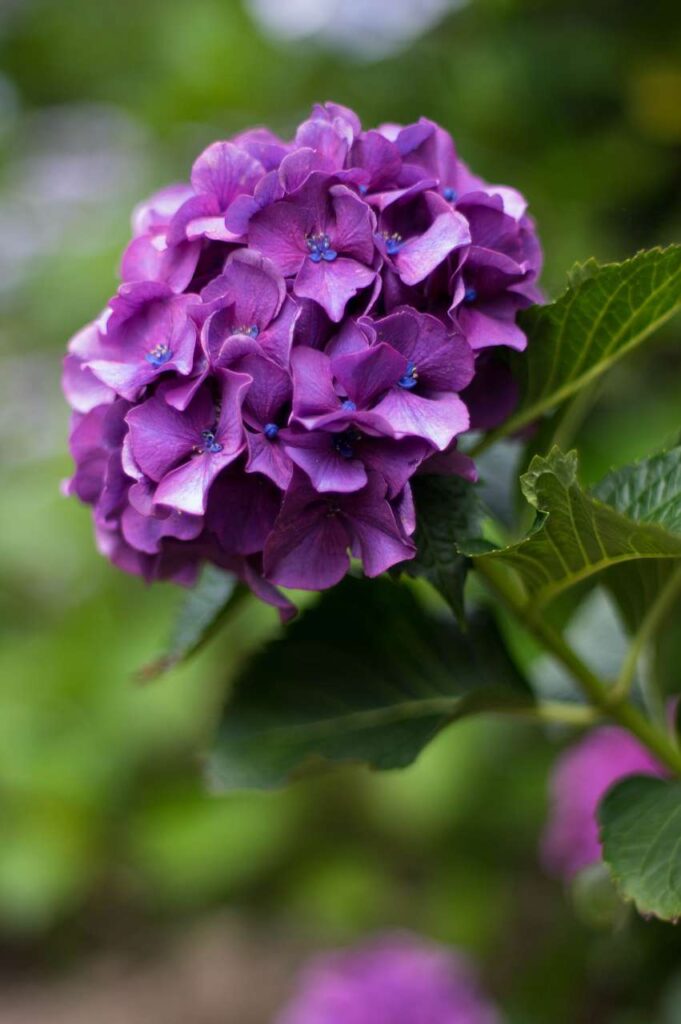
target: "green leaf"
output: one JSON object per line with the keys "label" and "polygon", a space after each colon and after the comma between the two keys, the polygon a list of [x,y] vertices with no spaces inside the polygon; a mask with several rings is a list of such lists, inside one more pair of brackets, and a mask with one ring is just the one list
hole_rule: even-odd
{"label": "green leaf", "polygon": [[[468,549],[478,567],[486,560],[498,561],[514,569],[522,579],[529,597],[538,608],[569,587],[598,573],[626,563],[643,560],[675,559],[681,557],[681,530],[677,532],[681,519],[681,448],[643,461],[612,474],[600,486],[598,493],[607,498],[608,504],[584,491],[577,480],[577,456],[574,451],[566,455],[555,447],[547,457],[535,456],[521,480],[522,493],[537,512],[533,528],[523,540],[504,548],[478,554],[472,545]],[[621,579],[619,586],[626,586],[626,580]]]}
{"label": "green leaf", "polygon": [[414,560],[404,564],[404,569],[409,575],[424,578],[441,593],[461,622],[464,616],[463,590],[470,559],[459,552],[459,546],[479,532],[484,511],[475,486],[459,477],[424,476],[415,478],[413,489],[418,524],[415,539],[417,554]]}
{"label": "green leaf", "polygon": [[450,620],[432,616],[423,608],[409,588],[386,579],[363,581],[350,578],[324,594],[321,600],[251,661],[237,682],[208,761],[208,776],[217,789],[275,786],[314,767],[332,763],[363,762],[380,769],[406,767],[444,725],[466,714],[491,708],[526,706],[533,700],[526,684],[510,661],[495,626],[486,618],[473,621],[465,634]]}
{"label": "green leaf", "polygon": [[646,339],[681,308],[681,244],[643,251],[627,261],[600,265],[593,259],[575,268],[569,276],[569,287],[555,302],[542,306],[536,306],[520,314],[520,322],[528,337],[528,350],[514,357],[513,363],[522,387],[522,398],[517,410],[501,428],[489,435],[490,440],[512,433],[541,416],[595,380],[626,354]]}
{"label": "green leaf", "polygon": [[671,782],[648,776],[631,776],[610,789],[601,803],[598,811],[604,859],[610,869],[616,885],[625,898],[632,901],[643,915],[654,915],[664,920],[677,922],[681,917],[681,781]]}
{"label": "green leaf", "polygon": [[181,607],[170,638],[167,652],[157,660],[141,669],[137,675],[143,681],[148,681],[184,661],[200,649],[216,632],[228,612],[235,606],[241,595],[236,576],[211,565],[206,565],[196,586],[189,591]]}

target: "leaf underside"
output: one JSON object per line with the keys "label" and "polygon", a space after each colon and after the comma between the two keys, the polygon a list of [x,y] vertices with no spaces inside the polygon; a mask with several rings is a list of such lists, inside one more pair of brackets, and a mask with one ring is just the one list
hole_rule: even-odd
{"label": "leaf underside", "polygon": [[484,509],[474,485],[457,476],[423,476],[416,478],[412,486],[417,516],[417,527],[415,538],[417,554],[413,561],[404,564],[404,569],[409,575],[426,579],[446,600],[460,621],[464,619],[464,586],[470,560],[460,552],[459,545],[478,534],[484,513]]}
{"label": "leaf underside", "polygon": [[438,731],[455,718],[485,709],[524,706],[533,702],[529,689],[509,659],[495,626],[487,617],[474,621],[464,633],[449,619],[444,620],[426,612],[409,588],[384,578],[368,582],[350,578],[324,594],[319,604],[304,614],[251,661],[237,681],[207,763],[208,777],[215,789],[278,786],[320,764],[363,762],[380,769],[408,766]]}
{"label": "leaf underside", "polygon": [[214,634],[221,624],[226,614],[239,598],[238,581],[234,575],[211,565],[206,565],[196,586],[189,591],[182,604],[170,638],[167,652],[154,662],[142,668],[137,675],[143,681],[148,681],[186,660],[199,650]]}

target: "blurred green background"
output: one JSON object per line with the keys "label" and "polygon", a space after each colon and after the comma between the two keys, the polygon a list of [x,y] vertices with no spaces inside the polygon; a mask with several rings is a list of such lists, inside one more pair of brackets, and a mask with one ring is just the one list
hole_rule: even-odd
{"label": "blurred green background", "polygon": [[[411,770],[380,777],[352,769],[278,793],[213,799],[201,791],[198,754],[208,740],[231,672],[242,657],[279,626],[270,610],[246,604],[215,643],[189,665],[146,687],[134,682],[134,671],[160,653],[181,594],[171,585],[149,588],[109,567],[94,551],[88,511],[60,497],[59,480],[68,475],[67,414],[59,392],[60,357],[66,341],[110,296],[133,202],[162,184],[185,176],[201,146],[258,122],[288,135],[314,100],[334,99],[357,108],[366,125],[427,115],[451,129],[463,157],[483,176],[523,189],[538,220],[546,252],[545,287],[556,294],[575,259],[626,257],[638,248],[678,240],[681,226],[681,7],[677,0],[524,0],[308,2],[208,0],[3,0],[0,4],[0,805],[0,1021],[4,1024],[91,1020],[161,1022],[265,1024],[290,985],[292,967],[304,952],[390,927],[407,927],[469,950],[510,1021],[520,1024],[678,1024],[681,1020],[681,936],[671,928],[635,920],[617,929],[593,929],[560,886],[542,875],[537,858],[548,770],[560,739],[495,720],[464,723],[442,736]],[[681,421],[681,354],[678,324],[610,376],[579,437],[586,480],[669,442]],[[231,962],[235,977],[222,989]]]}

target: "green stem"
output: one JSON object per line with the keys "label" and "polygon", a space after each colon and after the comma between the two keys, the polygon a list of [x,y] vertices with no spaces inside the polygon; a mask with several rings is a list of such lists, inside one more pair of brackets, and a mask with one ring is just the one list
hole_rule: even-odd
{"label": "green stem", "polygon": [[517,717],[554,724],[559,724],[579,727],[593,724],[602,717],[598,710],[590,706],[572,702],[552,701],[542,701],[533,707],[516,709],[510,708],[505,712]]}
{"label": "green stem", "polygon": [[615,686],[611,689],[611,699],[614,703],[628,699],[631,690],[640,658],[681,592],[681,565],[674,571],[665,585],[659,592],[643,619],[631,643]]}
{"label": "green stem", "polygon": [[543,619],[533,614],[523,591],[503,567],[499,568],[492,561],[474,560],[475,567],[483,577],[488,586],[526,629],[568,670],[594,708],[608,716],[636,736],[658,759],[675,773],[681,775],[681,751],[664,732],[657,729],[638,709],[628,702],[612,703],[612,688],[599,678],[565,641],[562,635]]}

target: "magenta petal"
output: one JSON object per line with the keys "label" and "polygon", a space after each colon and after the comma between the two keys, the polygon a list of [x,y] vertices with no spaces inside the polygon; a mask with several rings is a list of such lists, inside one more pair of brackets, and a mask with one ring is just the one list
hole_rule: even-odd
{"label": "magenta petal", "polygon": [[473,349],[479,350],[495,346],[505,346],[521,351],[527,347],[527,338],[522,329],[516,324],[515,319],[501,319],[488,314],[483,308],[467,308],[463,306],[457,310],[457,319],[460,327]]}
{"label": "magenta petal", "polygon": [[427,398],[396,387],[377,405],[375,411],[390,422],[398,436],[422,437],[443,451],[457,435],[469,428],[469,414],[465,405],[458,395],[445,393],[435,394]]}
{"label": "magenta petal", "polygon": [[342,319],[347,302],[361,290],[371,284],[377,275],[375,271],[353,260],[338,256],[333,262],[322,261],[316,264],[307,258],[299,271],[294,284],[294,293],[302,297],[313,299],[321,305],[332,321],[338,322]]}
{"label": "magenta petal", "polygon": [[305,210],[291,202],[283,200],[266,207],[252,217],[249,227],[249,242],[273,262],[281,274],[285,277],[295,275],[308,254],[306,236],[312,228]]}
{"label": "magenta petal", "polygon": [[261,331],[277,316],[286,295],[285,282],[271,261],[249,250],[237,250],[227,260],[222,274],[213,280],[202,292],[202,302],[209,303],[219,300],[226,305],[232,305],[235,325],[255,326]]}
{"label": "magenta petal", "polygon": [[62,387],[67,400],[74,410],[85,414],[99,405],[111,403],[115,397],[115,391],[104,384],[86,367],[78,356],[69,354],[64,358],[62,380]]}
{"label": "magenta petal", "polygon": [[406,285],[415,285],[422,281],[454,250],[470,243],[470,233],[467,222],[464,217],[451,211],[438,215],[430,226],[423,234],[407,240],[401,248],[395,258],[395,263],[400,277]]}
{"label": "magenta petal", "polygon": [[310,418],[337,411],[340,407],[340,401],[334,387],[330,360],[324,353],[311,348],[301,347],[293,350],[291,354],[291,366],[293,374],[293,416],[302,422]]}
{"label": "magenta petal", "polygon": [[350,190],[346,186],[336,185],[330,191],[333,198],[333,207],[335,218],[335,227],[329,233],[333,247],[344,255],[365,264],[371,264],[374,254],[374,242],[373,238],[376,227],[375,217],[371,209]]}
{"label": "magenta petal", "polygon": [[208,494],[211,485],[217,476],[236,456],[235,454],[217,455],[205,453],[200,455],[196,455],[187,462],[166,474],[154,492],[154,501],[159,504],[168,506],[182,512],[200,516],[205,514]]}
{"label": "magenta petal", "polygon": [[199,517],[174,512],[169,515],[161,516],[151,514],[143,515],[131,505],[125,509],[121,518],[121,527],[124,538],[134,549],[150,554],[157,554],[161,549],[161,542],[166,536],[186,541],[196,539],[203,528],[203,520]]}
{"label": "magenta petal", "polygon": [[157,482],[174,466],[187,457],[199,446],[203,427],[210,424],[214,414],[212,403],[206,393],[202,392],[192,403],[189,411],[180,412],[166,404],[164,400],[156,396],[130,410],[127,416],[132,454],[136,463],[145,475]]}
{"label": "magenta petal", "polygon": [[215,196],[219,210],[224,212],[230,203],[240,194],[251,193],[264,173],[262,165],[247,153],[230,142],[216,142],[209,146],[199,157],[193,166],[191,178],[192,185],[197,193]]}

